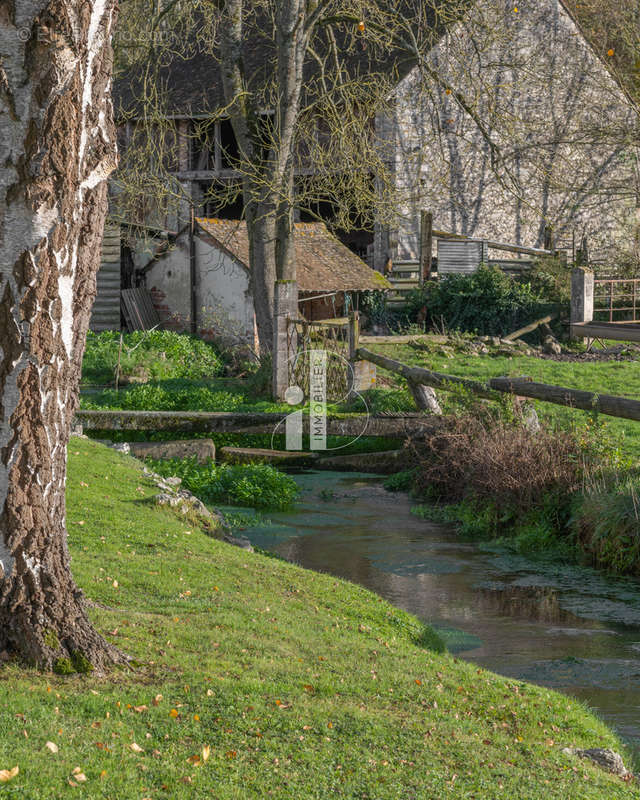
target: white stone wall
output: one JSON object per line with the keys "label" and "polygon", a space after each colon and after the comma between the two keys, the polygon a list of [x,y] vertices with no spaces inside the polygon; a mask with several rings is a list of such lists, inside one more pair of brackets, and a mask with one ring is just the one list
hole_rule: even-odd
{"label": "white stone wall", "polygon": [[454,26],[431,53],[427,70],[414,69],[395,92],[395,115],[378,122],[379,135],[392,144],[392,166],[399,198],[397,224],[387,227],[378,226],[375,239],[375,262],[380,267],[390,251],[396,260],[417,259],[420,209],[434,211],[434,228],[474,236],[542,247],[545,224],[552,224],[561,243],[587,234],[592,255],[604,257],[629,237],[635,205],[631,139],[623,140],[639,122],[620,88],[557,0],[527,0],[521,3],[483,0],[464,20]]}
{"label": "white stone wall", "polygon": [[[205,238],[196,235],[196,288],[198,333],[202,336],[227,336],[232,339],[241,339],[253,344],[255,334],[253,302],[249,287],[249,272],[224,251],[215,247]],[[189,236],[183,233],[167,253],[158,259],[146,273],[146,285],[166,327],[181,331],[190,331],[191,314]]]}

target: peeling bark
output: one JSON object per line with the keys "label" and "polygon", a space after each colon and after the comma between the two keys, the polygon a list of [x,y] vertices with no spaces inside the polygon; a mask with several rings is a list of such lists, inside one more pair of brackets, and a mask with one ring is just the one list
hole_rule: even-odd
{"label": "peeling bark", "polygon": [[0,351],[0,648],[44,668],[66,672],[99,669],[125,658],[94,630],[87,616],[81,593],[71,577],[65,518],[66,448],[77,402],[81,364],[99,264],[101,235],[107,208],[106,179],[116,164],[115,135],[110,97],[112,58],[110,39],[115,11],[115,0],[0,0]]}

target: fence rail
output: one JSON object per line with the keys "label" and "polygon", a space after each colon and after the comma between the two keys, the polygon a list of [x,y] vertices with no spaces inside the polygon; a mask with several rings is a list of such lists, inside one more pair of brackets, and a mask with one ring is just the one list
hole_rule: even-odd
{"label": "fence rail", "polygon": [[[609,323],[619,322],[620,323],[640,321],[638,315],[638,301],[640,297],[640,279],[614,278],[604,278],[602,279],[594,279],[594,314],[607,314]],[[631,318],[621,319],[614,319],[614,314],[626,313],[631,312]],[[632,305],[623,305],[629,301]]]}

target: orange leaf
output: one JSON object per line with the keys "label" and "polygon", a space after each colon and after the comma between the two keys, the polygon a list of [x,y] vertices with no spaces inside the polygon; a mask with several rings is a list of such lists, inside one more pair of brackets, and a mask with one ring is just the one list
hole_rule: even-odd
{"label": "orange leaf", "polygon": [[9,770],[0,770],[0,782],[5,783],[11,780],[17,776],[19,772],[19,767],[16,765],[15,767]]}
{"label": "orange leaf", "polygon": [[169,713],[170,717],[174,718],[174,719],[178,717],[179,716],[179,712],[174,708],[173,707]]}

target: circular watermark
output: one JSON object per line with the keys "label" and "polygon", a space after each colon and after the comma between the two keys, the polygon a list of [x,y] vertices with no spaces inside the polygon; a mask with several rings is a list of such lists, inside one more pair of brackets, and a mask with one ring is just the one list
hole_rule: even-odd
{"label": "circular watermark", "polygon": [[[340,403],[351,397],[359,398],[364,408],[362,430],[356,435],[349,436],[349,440],[344,444],[333,447],[327,447],[327,365],[330,358],[338,360],[346,371],[348,387],[353,387],[355,383],[355,375],[353,366],[347,359],[332,351],[314,349],[299,351],[288,359],[288,363],[295,363],[301,359],[309,363],[309,396],[307,397],[303,388],[296,384],[291,385],[285,390],[284,399],[290,407],[309,405],[309,444],[311,450],[335,451],[348,447],[360,439],[366,432],[370,417],[370,411],[364,396],[353,388],[349,388],[343,396],[331,402]],[[278,433],[282,433],[281,426],[284,426],[286,437],[286,450],[302,450],[304,422],[302,407],[289,414],[275,426],[271,439],[271,446],[273,450],[275,437]]]}
{"label": "circular watermark", "polygon": [[22,42],[27,42],[31,37],[31,32],[29,28],[24,27],[18,29],[17,34],[18,39]]}
{"label": "circular watermark", "polygon": [[286,403],[292,406],[298,405],[304,402],[305,397],[304,390],[299,386],[289,386],[286,390],[284,395],[284,399]]}

